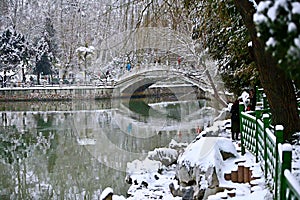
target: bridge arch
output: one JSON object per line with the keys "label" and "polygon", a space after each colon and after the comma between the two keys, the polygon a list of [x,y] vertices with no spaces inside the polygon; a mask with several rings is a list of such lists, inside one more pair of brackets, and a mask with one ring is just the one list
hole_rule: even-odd
{"label": "bridge arch", "polygon": [[[173,68],[169,66],[163,65],[155,65],[153,66],[148,66],[143,68],[137,69],[133,69],[132,71],[124,73],[118,78],[115,84],[115,88],[114,90],[113,97],[131,97],[135,93],[144,91],[152,85],[169,79],[176,78],[186,83],[187,88],[190,88],[190,90],[186,90],[187,94],[195,93],[194,89],[192,89],[192,86],[197,87],[203,98],[205,95],[205,91],[209,86],[203,81],[199,81],[199,74],[194,74],[195,77],[182,70],[178,70],[177,68]],[[177,92],[173,90],[175,96]],[[179,99],[181,98],[176,98]]]}

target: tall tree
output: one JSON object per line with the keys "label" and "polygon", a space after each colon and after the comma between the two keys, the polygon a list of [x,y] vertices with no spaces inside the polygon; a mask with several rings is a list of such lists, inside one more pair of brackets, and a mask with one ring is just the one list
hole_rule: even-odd
{"label": "tall tree", "polygon": [[2,69],[2,70],[7,71],[11,70],[15,72],[16,73],[22,70],[23,80],[24,82],[25,80],[25,76],[24,69],[28,67],[30,63],[29,62],[33,52],[30,44],[25,38],[23,34],[19,33],[13,29],[6,29],[0,36],[0,65]]}
{"label": "tall tree", "polygon": [[[252,41],[252,50],[255,62],[260,75],[260,80],[266,94],[270,107],[272,115],[272,119],[274,124],[280,124],[284,126],[285,130],[285,139],[290,140],[293,133],[300,130],[300,123],[295,92],[293,83],[289,76],[287,76],[284,70],[280,67],[276,57],[273,57],[271,52],[266,49],[266,44],[264,40],[257,31],[256,26],[254,22],[253,17],[256,12],[256,8],[253,2],[246,0],[234,0],[234,3],[238,9],[243,19],[244,23],[247,28],[249,34]],[[276,24],[280,27],[283,24]],[[276,2],[274,1],[268,1],[271,2]]]}
{"label": "tall tree", "polygon": [[37,75],[37,80],[39,85],[40,83],[40,76],[41,74],[46,75],[48,75],[52,73],[52,66],[50,62],[49,57],[47,53],[44,53],[41,57],[36,63],[36,65],[33,71],[33,73]]}
{"label": "tall tree", "polygon": [[271,53],[273,57],[277,62],[279,67],[283,69],[286,72],[287,76],[294,80],[298,88],[300,88],[300,44],[300,29],[296,26],[299,26],[300,18],[300,2],[297,0],[287,0],[283,1],[261,1],[258,5],[256,12],[254,15],[254,21],[257,26],[257,31],[261,40],[265,43],[267,51]]}
{"label": "tall tree", "polygon": [[215,0],[213,1],[198,1],[194,2],[189,0],[186,0],[184,5],[185,9],[189,11],[188,17],[193,24],[192,37],[194,40],[198,40],[203,49],[207,49],[210,56],[217,61],[220,73],[222,76],[225,86],[230,92],[234,92],[238,97],[245,88],[259,85],[258,74],[252,57],[248,50],[248,43],[251,41],[245,27],[239,14],[231,1],[228,2]]}

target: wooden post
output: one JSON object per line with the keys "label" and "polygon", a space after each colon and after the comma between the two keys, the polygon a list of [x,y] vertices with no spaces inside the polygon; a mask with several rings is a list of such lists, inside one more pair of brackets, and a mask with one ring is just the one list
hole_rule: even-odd
{"label": "wooden post", "polygon": [[231,170],[231,181],[234,183],[238,182],[238,171],[237,170],[233,170],[232,172]]}
{"label": "wooden post", "polygon": [[238,163],[238,183],[243,183],[244,181],[244,164],[240,163],[239,165]]}
{"label": "wooden post", "polygon": [[265,165],[264,169],[265,179],[267,179],[267,170],[268,172],[267,167],[268,169],[267,160],[267,149],[266,134],[267,136],[266,131],[266,129],[269,128],[270,123],[269,120],[269,114],[263,114],[263,118],[264,130],[264,144],[263,142],[264,146],[264,167]]}
{"label": "wooden post", "polygon": [[243,102],[239,103],[239,111],[240,125],[240,129],[241,145],[241,152],[243,156],[245,153],[244,137],[243,134],[243,125],[242,120],[243,122],[241,112],[244,112],[245,111],[245,107],[243,103],[241,103]]}
{"label": "wooden post", "polygon": [[249,174],[250,166],[246,165],[244,165],[244,183],[246,183],[250,182],[250,178],[252,177],[248,176],[251,174]]}
{"label": "wooden post", "polygon": [[231,179],[231,172],[226,172],[225,174],[224,172],[224,177],[226,181],[232,180]]}

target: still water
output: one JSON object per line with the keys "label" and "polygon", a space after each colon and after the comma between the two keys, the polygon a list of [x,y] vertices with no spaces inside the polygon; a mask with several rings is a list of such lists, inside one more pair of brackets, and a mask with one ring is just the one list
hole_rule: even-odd
{"label": "still water", "polygon": [[0,110],[0,199],[98,199],[102,190],[108,187],[112,187],[117,195],[125,195],[129,186],[124,181],[126,174],[126,164],[136,159],[144,159],[149,151],[155,148],[168,146],[172,139],[181,142],[191,142],[196,135],[195,130],[198,126],[202,127],[210,124],[214,114],[214,110],[207,107],[205,101],[164,102],[146,103],[147,101],[139,99],[130,101],[122,100],[115,102],[107,100],[89,101],[43,102],[25,102],[1,103]]}

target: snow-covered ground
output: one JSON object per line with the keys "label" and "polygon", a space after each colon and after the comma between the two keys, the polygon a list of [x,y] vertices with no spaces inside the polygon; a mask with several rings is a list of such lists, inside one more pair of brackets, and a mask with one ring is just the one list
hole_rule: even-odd
{"label": "snow-covered ground", "polygon": [[[219,180],[217,188],[226,188],[215,194],[215,189],[208,189],[212,194],[205,199],[221,199],[226,197],[230,199],[244,200],[253,199],[257,200],[272,199],[272,195],[268,189],[261,169],[259,163],[255,163],[255,158],[249,151],[245,155],[241,155],[238,141],[231,141],[230,136],[231,134],[229,129],[230,125],[230,120],[224,120],[222,121],[216,121],[212,126],[207,128],[199,134],[191,144],[181,143],[177,143],[174,139],[169,145],[169,147],[157,149],[149,153],[148,157],[144,161],[136,160],[127,164],[127,171],[128,175],[126,179],[127,183],[131,184],[128,193],[129,197],[126,198],[122,196],[113,195],[113,200],[124,199],[130,200],[153,199],[159,199],[170,200],[183,199],[182,197],[173,195],[179,194],[183,195],[188,189],[178,185],[178,164],[188,162],[188,166],[194,168],[197,164],[206,167],[215,166]],[[244,166],[249,166],[252,171],[252,177],[257,179],[247,183],[235,183],[230,180],[225,180],[225,174],[237,168],[238,163],[243,163]],[[300,181],[300,145],[298,144],[293,147],[293,155],[292,172]],[[226,159],[219,162],[216,155],[217,150],[222,150],[236,154],[233,158]],[[201,186],[205,189],[209,188],[209,184],[207,180],[199,180]],[[219,135],[213,139],[207,137],[203,140],[207,135]],[[234,197],[228,196],[234,192]],[[212,179],[212,177],[206,177],[206,179]],[[199,157],[193,155],[203,155]],[[113,189],[108,188],[109,192]],[[173,188],[172,193],[170,188]]]}

